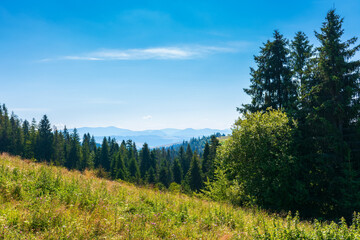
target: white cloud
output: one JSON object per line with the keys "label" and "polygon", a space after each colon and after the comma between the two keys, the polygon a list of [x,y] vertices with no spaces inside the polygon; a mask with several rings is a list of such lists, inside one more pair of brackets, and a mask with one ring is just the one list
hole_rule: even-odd
{"label": "white cloud", "polygon": [[66,56],[64,57],[63,58],[63,59],[68,60],[87,60],[92,61],[105,60],[97,57],[93,57],[79,56]]}
{"label": "white cloud", "polygon": [[148,120],[152,119],[152,116],[151,115],[147,115],[142,117],[144,120]]}
{"label": "white cloud", "polygon": [[96,104],[113,105],[122,105],[126,104],[126,102],[121,100],[110,99],[100,98],[93,98],[85,100],[84,99],[84,103],[89,104]]}
{"label": "white cloud", "polygon": [[238,47],[229,46],[223,47],[214,46],[194,45],[188,45],[190,46],[170,47],[159,47],[147,48],[125,49],[104,49],[97,51],[92,52],[79,55],[73,55],[65,56],[53,59],[47,58],[40,60],[42,62],[47,62],[53,60],[76,60],[89,61],[124,60],[149,60],[153,59],[160,60],[168,60],[175,59],[182,60],[200,58],[208,55],[220,53],[233,53],[239,51]]}
{"label": "white cloud", "polygon": [[13,108],[12,111],[16,113],[17,112],[37,112],[35,113],[47,112],[51,110],[47,108]]}

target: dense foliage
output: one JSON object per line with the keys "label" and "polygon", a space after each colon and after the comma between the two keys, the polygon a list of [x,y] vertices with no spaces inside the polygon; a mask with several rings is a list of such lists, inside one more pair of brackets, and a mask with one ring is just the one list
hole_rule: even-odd
{"label": "dense foliage", "polygon": [[275,30],[273,41],[266,42],[259,55],[254,58],[258,69],[251,69],[251,87],[245,90],[252,98],[252,102],[238,109],[243,115],[235,124],[232,135],[220,149],[219,164],[216,174],[216,181],[207,185],[206,194],[216,199],[232,199],[238,202],[255,203],[260,206],[277,210],[299,210],[303,216],[312,217],[326,216],[331,217],[344,216],[350,218],[354,211],[360,211],[360,72],[360,60],[352,61],[360,46],[350,47],[357,41],[356,37],[344,42],[341,38],[344,32],[342,25],[343,20],[333,10],[329,10],[320,32],[314,32],[321,45],[314,50],[304,33],[298,32],[291,44]]}
{"label": "dense foliage", "polygon": [[254,202],[265,207],[280,210],[290,208],[290,204],[294,198],[293,193],[294,180],[293,175],[294,166],[295,162],[291,147],[292,135],[293,130],[286,114],[279,111],[271,111],[264,113],[257,112],[253,114],[249,114],[243,119],[239,119],[235,124],[231,138],[220,148],[219,159],[229,178],[234,179],[239,183],[240,190],[239,192],[243,197],[250,196]]}

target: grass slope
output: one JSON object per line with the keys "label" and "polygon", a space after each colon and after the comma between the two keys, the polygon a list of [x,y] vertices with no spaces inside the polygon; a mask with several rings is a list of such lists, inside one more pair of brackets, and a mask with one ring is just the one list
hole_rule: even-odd
{"label": "grass slope", "polygon": [[360,238],[360,216],[356,218],[352,226],[347,227],[345,223],[319,223],[299,222],[297,217],[282,218],[274,215],[270,215],[263,211],[240,208],[236,208],[227,204],[207,201],[177,193],[173,193],[137,187],[124,183],[99,179],[91,171],[79,172],[32,162],[2,154],[0,158],[0,239],[224,239],[355,239]]}

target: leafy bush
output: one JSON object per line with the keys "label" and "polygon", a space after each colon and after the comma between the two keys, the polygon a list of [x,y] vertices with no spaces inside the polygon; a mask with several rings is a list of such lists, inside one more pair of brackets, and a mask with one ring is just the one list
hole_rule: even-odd
{"label": "leafy bush", "polygon": [[260,206],[276,209],[289,209],[293,201],[293,191],[294,193],[292,178],[296,169],[294,158],[291,153],[292,149],[292,138],[294,122],[291,122],[285,113],[279,110],[273,110],[269,109],[265,112],[258,112],[251,114],[246,114],[244,118],[240,118],[236,121],[232,131],[232,136],[224,142],[220,148],[217,161],[218,167],[216,174],[216,181],[207,185],[208,195],[218,200],[227,199],[237,203],[250,203],[254,202]]}

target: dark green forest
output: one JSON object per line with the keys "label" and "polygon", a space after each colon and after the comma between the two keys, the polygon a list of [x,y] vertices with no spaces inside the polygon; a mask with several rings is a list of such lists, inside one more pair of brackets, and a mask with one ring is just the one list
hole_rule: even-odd
{"label": "dark green forest", "polygon": [[180,144],[168,147],[150,149],[146,142],[139,151],[134,143],[130,140],[119,143],[113,138],[104,138],[101,144],[96,143],[94,137],[86,133],[81,140],[76,130],[70,133],[66,128],[60,131],[52,127],[48,118],[45,114],[38,124],[34,118],[30,124],[27,120],[22,121],[13,112],[10,116],[4,103],[0,108],[0,152],[5,152],[25,158],[52,164],[82,171],[86,169],[98,169],[98,176],[114,179],[119,179],[140,184],[151,184],[161,188],[167,188],[173,183],[180,185],[185,192],[198,191],[208,176],[213,176],[216,148],[219,144],[217,138],[220,134],[209,137],[193,138]]}
{"label": "dark green forest", "polygon": [[118,143],[113,139],[105,137],[99,147],[93,137],[86,133],[81,140],[75,129],[71,134],[66,128],[60,131],[52,128],[46,115],[37,123],[19,119],[15,114],[9,114],[4,104],[0,109],[0,152],[6,152],[26,158],[79,170],[96,169],[99,176],[155,186],[162,189],[169,188],[177,188],[187,193],[197,192],[208,198],[220,201],[227,201],[238,205],[255,206],[279,212],[284,211],[299,211],[301,217],[336,219],[342,216],[350,219],[354,211],[360,212],[360,61],[357,54],[360,49],[360,45],[356,45],[357,37],[343,41],[344,30],[342,26],[343,20],[334,10],[330,9],[319,31],[315,31],[315,36],[318,41],[315,48],[303,32],[297,32],[292,40],[288,40],[278,31],[274,31],[273,38],[263,44],[258,55],[254,57],[256,67],[250,69],[251,76],[249,88],[243,89],[251,98],[251,102],[238,108],[240,116],[233,126],[232,135],[221,144],[216,136],[195,139],[172,147],[151,149],[145,143],[139,151],[131,140]]}
{"label": "dark green forest", "polygon": [[251,86],[243,90],[252,97],[251,103],[243,105],[237,109],[243,115],[235,123],[231,137],[221,148],[218,155],[219,167],[216,171],[216,182],[208,185],[208,196],[217,199],[230,199],[234,202],[242,204],[254,204],[268,209],[300,211],[301,215],[307,217],[321,217],[336,218],[343,216],[350,218],[353,212],[360,210],[360,78],[359,71],[360,61],[356,55],[360,48],[355,37],[345,41],[342,38],[344,31],[342,27],[343,19],[333,10],[329,10],[320,31],[315,31],[318,47],[314,47],[303,32],[297,32],[293,40],[289,41],[276,30],[272,39],[263,44],[258,55],[254,57],[257,68],[251,68]]}

